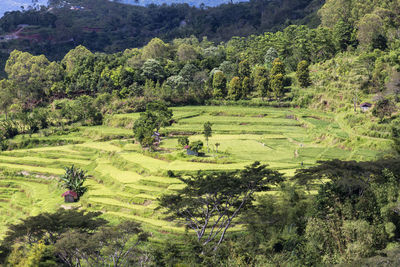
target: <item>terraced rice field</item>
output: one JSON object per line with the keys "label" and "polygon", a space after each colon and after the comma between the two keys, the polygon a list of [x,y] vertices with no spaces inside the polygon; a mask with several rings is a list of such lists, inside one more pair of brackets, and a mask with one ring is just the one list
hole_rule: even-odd
{"label": "terraced rice field", "polygon": [[[317,113],[305,110],[289,109],[227,107],[185,107],[173,109],[175,123],[170,127],[163,129],[164,136],[159,151],[151,153],[143,150],[137,144],[133,144],[131,125],[139,114],[120,114],[106,120],[106,125],[93,127],[80,127],[79,131],[62,136],[33,136],[34,138],[76,140],[80,144],[74,144],[7,151],[0,153],[0,199],[0,236],[4,233],[7,224],[16,222],[21,218],[44,211],[50,211],[62,207],[76,206],[103,212],[104,217],[114,222],[124,219],[132,219],[142,222],[144,227],[156,234],[182,232],[183,228],[165,220],[160,212],[156,210],[158,197],[182,187],[179,179],[168,177],[168,171],[183,174],[193,173],[202,170],[226,170],[239,169],[257,160],[290,176],[299,168],[314,165],[316,161],[337,158],[348,160],[368,160],[376,158],[382,151],[363,148],[341,146],[351,135],[341,128],[332,114]],[[56,177],[64,172],[63,168],[73,164],[88,171],[90,178],[87,182],[89,190],[81,199],[79,203],[65,204],[61,196],[63,190],[57,186]],[[190,140],[204,140],[201,134],[205,121],[213,122],[213,136],[209,139],[210,152],[205,148],[206,156],[199,158],[185,155],[184,151],[177,146],[177,137],[182,134],[190,135]],[[387,147],[390,141],[383,139],[374,141],[379,143],[378,147]],[[220,143],[217,151],[215,143]]]}

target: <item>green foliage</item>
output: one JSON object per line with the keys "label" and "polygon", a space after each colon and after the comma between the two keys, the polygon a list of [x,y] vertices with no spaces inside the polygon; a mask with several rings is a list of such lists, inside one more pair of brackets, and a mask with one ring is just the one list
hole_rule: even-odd
{"label": "green foliage", "polygon": [[311,83],[309,75],[309,65],[307,61],[302,61],[298,63],[297,69],[296,76],[299,83],[301,87],[305,88],[309,86]]}
{"label": "green foliage", "polygon": [[190,229],[194,230],[197,239],[202,248],[203,253],[208,251],[210,247],[214,251],[216,251],[224,239],[226,232],[231,226],[232,222],[238,215],[242,211],[250,207],[254,197],[255,192],[268,190],[270,185],[273,185],[282,181],[282,175],[278,172],[267,169],[265,165],[256,162],[250,166],[247,166],[244,170],[231,173],[225,172],[215,172],[207,174],[200,173],[187,179],[180,178],[185,184],[185,188],[181,189],[175,194],[162,196],[159,200],[160,205],[171,218],[183,223]]}
{"label": "green foliage", "polygon": [[186,136],[180,136],[178,139],[178,143],[180,147],[184,147],[188,145],[189,145],[189,138]]}
{"label": "green foliage", "polygon": [[65,174],[60,177],[59,180],[63,187],[69,190],[76,192],[79,199],[88,189],[84,184],[87,178],[88,178],[85,171],[76,167],[73,165],[70,167],[65,167]]}
{"label": "green foliage", "polygon": [[381,98],[383,99],[378,100],[372,111],[372,114],[377,117],[378,117],[382,120],[387,116],[391,116],[394,111],[395,113],[396,107],[393,102],[389,99],[385,98]]}
{"label": "green foliage", "polygon": [[214,74],[212,82],[213,92],[213,96],[216,98],[225,98],[227,94],[226,85],[227,82],[224,74],[222,71],[218,71]]}
{"label": "green foliage", "polygon": [[149,258],[142,256],[143,250],[138,247],[142,245],[147,241],[149,235],[142,230],[139,223],[131,221],[127,221],[115,226],[103,226],[93,233],[87,233],[74,230],[67,231],[60,236],[55,245],[55,253],[63,262],[69,266],[74,266],[78,265],[82,262],[86,262],[90,266],[125,266],[140,265],[146,263]]}
{"label": "green foliage", "polygon": [[252,85],[251,81],[249,77],[244,77],[243,81],[242,82],[241,98],[246,98],[248,95],[252,90]]}
{"label": "green foliage", "polygon": [[242,89],[242,85],[239,77],[233,77],[229,84],[228,97],[231,99],[235,100],[239,100],[241,97]]}
{"label": "green foliage", "polygon": [[400,152],[400,126],[395,124],[395,125],[392,126],[392,139],[394,143],[394,148],[399,154]]}
{"label": "green foliage", "polygon": [[61,235],[69,230],[77,230],[81,232],[90,232],[105,224],[106,220],[97,217],[102,213],[96,212],[86,212],[82,210],[74,209],[67,210],[63,209],[60,209],[54,213],[42,213],[36,216],[29,217],[21,220],[21,223],[10,225],[8,230],[0,246],[2,263],[11,252],[13,244],[20,240],[27,244],[31,245],[36,244],[42,240],[49,244],[55,244]]}
{"label": "green foliage", "polygon": [[145,112],[141,113],[139,118],[135,122],[133,128],[135,139],[144,147],[148,147],[153,145],[154,139],[153,134],[159,131],[161,127],[169,126],[171,122],[172,115],[172,111],[164,104],[160,102],[152,102],[147,105]]}
{"label": "green foliage", "polygon": [[198,153],[203,147],[203,145],[204,145],[202,141],[198,140],[199,141],[194,141],[190,143],[189,148],[191,150]]}

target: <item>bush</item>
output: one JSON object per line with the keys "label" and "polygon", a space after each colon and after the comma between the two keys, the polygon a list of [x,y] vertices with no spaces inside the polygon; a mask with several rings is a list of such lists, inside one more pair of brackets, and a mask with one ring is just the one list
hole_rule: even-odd
{"label": "bush", "polygon": [[186,136],[182,136],[178,138],[178,143],[181,147],[185,147],[185,146],[189,145],[189,138]]}
{"label": "bush", "polygon": [[195,141],[191,143],[189,147],[190,149],[190,150],[194,151],[198,153],[203,147],[203,145],[204,145],[202,141],[198,140],[200,141]]}

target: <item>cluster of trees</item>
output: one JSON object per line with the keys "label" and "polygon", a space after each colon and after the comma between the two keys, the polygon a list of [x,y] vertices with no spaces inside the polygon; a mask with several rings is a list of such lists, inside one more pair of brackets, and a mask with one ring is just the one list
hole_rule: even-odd
{"label": "cluster of trees", "polygon": [[[217,42],[229,40],[233,36],[244,36],[284,28],[289,22],[296,22],[310,15],[310,17],[302,21],[315,25],[315,7],[320,5],[319,1],[307,0],[280,0],[279,3],[266,0],[260,0],[234,4],[228,4],[216,7],[192,7],[187,4],[157,5],[150,5],[146,7],[121,4],[117,1],[99,0],[72,0],[66,1],[50,0],[48,9],[43,7],[37,10],[8,12],[0,20],[0,33],[15,31],[20,24],[26,24],[40,26],[34,33],[40,35],[40,42],[30,42],[26,40],[19,40],[9,43],[1,43],[2,48],[9,51],[23,47],[29,52],[37,54],[43,54],[52,59],[61,59],[72,46],[83,45],[93,51],[116,52],[133,47],[141,47],[152,38],[157,36],[167,41],[193,35],[199,37],[206,36]],[[70,6],[82,6],[83,10],[70,10]]]}
{"label": "cluster of trees", "polygon": [[[286,265],[309,266],[357,263],[361,262],[366,265],[384,261],[395,266],[399,263],[397,257],[400,233],[400,221],[398,216],[400,191],[399,159],[388,159],[372,162],[362,162],[331,160],[307,169],[299,169],[291,181],[285,182],[282,174],[256,162],[242,170],[200,173],[186,177],[179,177],[186,187],[174,193],[162,196],[159,200],[159,209],[170,219],[192,230],[184,235],[166,240],[164,244],[146,242],[149,235],[135,222],[128,221],[112,227],[96,213],[73,210],[60,210],[52,214],[46,213],[25,219],[16,225],[11,225],[0,247],[2,262],[17,266],[54,266],[58,265],[75,266],[85,265],[92,266],[106,265],[121,266],[169,266],[179,264],[187,264],[193,266],[215,265],[244,266]],[[256,197],[255,192],[263,192],[274,189],[275,194],[261,194]],[[242,231],[229,231],[239,225]],[[308,190],[314,190],[317,194],[309,194]]]}
{"label": "cluster of trees", "polygon": [[154,148],[154,145],[158,145],[159,140],[159,131],[161,127],[169,126],[172,122],[172,112],[165,104],[158,102],[154,102],[147,104],[145,111],[141,113],[139,118],[135,122],[133,128],[135,140],[140,143],[142,147]]}
{"label": "cluster of trees", "polygon": [[149,234],[143,231],[138,223],[129,220],[118,225],[110,226],[106,220],[100,218],[101,213],[91,212],[75,209],[67,210],[61,209],[54,213],[44,213],[25,219],[20,223],[11,226],[1,244],[1,262],[13,266],[129,266],[142,266],[149,261],[141,246],[147,242]]}
{"label": "cluster of trees", "polygon": [[[141,49],[127,49],[123,52],[113,54],[93,53],[84,46],[78,46],[68,52],[61,61],[50,61],[44,56],[35,56],[26,52],[17,51],[12,52],[5,66],[7,78],[0,82],[0,107],[6,113],[12,105],[19,104],[24,109],[31,109],[36,106],[50,103],[53,99],[68,98],[75,98],[81,95],[97,96],[105,93],[109,95],[102,98],[109,100],[114,96],[118,96],[122,103],[128,103],[123,99],[144,99],[144,103],[156,99],[175,104],[185,104],[202,103],[209,99],[228,99],[237,100],[255,97],[283,100],[289,85],[295,83],[304,88],[311,84],[308,67],[312,63],[318,63],[332,58],[339,52],[360,48],[360,63],[364,65],[370,75],[370,80],[364,84],[375,91],[384,90],[400,65],[398,58],[399,50],[394,31],[400,22],[396,21],[397,3],[381,1],[373,8],[360,4],[349,2],[351,9],[358,5],[366,6],[362,9],[363,14],[345,19],[338,11],[346,4],[339,1],[328,1],[320,11],[322,25],[315,29],[304,26],[292,25],[279,32],[245,37],[234,37],[225,43],[216,44],[204,38],[200,41],[195,37],[177,38],[167,43],[158,38],[153,38]],[[370,30],[365,30],[362,18],[369,15],[379,17],[381,27],[372,30],[380,37],[369,39],[364,38]],[[297,71],[297,82],[285,74]],[[375,43],[377,39],[385,39],[385,46],[379,46]]]}

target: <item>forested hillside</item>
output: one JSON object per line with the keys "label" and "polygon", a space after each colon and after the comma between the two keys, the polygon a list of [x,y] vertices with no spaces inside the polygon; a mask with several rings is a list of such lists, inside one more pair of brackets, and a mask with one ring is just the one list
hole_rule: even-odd
{"label": "forested hillside", "polygon": [[[0,261],[12,265],[38,264],[99,266],[114,263],[136,266],[323,266],[331,265],[399,266],[400,152],[400,2],[387,0],[263,1],[223,5],[217,8],[199,9],[185,5],[134,7],[100,1],[73,1],[78,10],[72,10],[61,1],[52,1],[52,11],[13,13],[6,16],[0,22],[7,31],[17,30],[19,24],[36,22],[40,27],[24,26],[66,44],[49,49],[51,56],[39,54],[45,42],[12,41],[3,43],[6,49],[14,45],[20,48],[11,52],[4,67],[6,77],[0,81],[0,108],[3,116],[0,125],[0,207],[0,220],[12,225],[0,227],[4,237],[0,247]],[[60,202],[61,189],[67,190],[62,196],[73,204]],[[8,216],[12,211],[23,221]]]}
{"label": "forested hillside", "polygon": [[319,1],[314,0],[278,1],[259,0],[237,4],[227,4],[207,9],[192,7],[186,4],[163,5],[159,6],[153,5],[146,7],[121,4],[104,0],[71,0],[67,2],[53,0],[49,2],[49,8],[39,11],[11,12],[0,19],[0,29],[4,38],[17,31],[22,24],[30,25],[9,40],[4,39],[0,44],[0,50],[3,54],[7,54],[14,49],[25,51],[35,54],[45,54],[48,58],[60,60],[69,50],[79,45],[83,45],[92,51],[102,51],[110,53],[122,51],[127,48],[140,47],[144,45],[154,37],[158,37],[165,41],[171,41],[175,38],[181,38],[195,36],[200,39],[205,36],[210,40],[218,42],[227,41],[233,36],[242,36],[280,29],[293,22],[304,20],[316,26],[315,12],[319,5]]}

